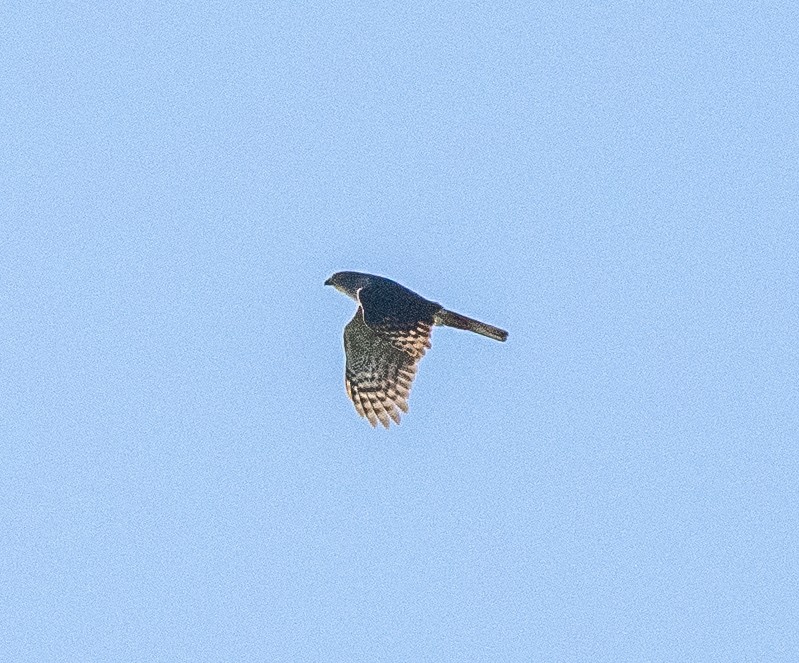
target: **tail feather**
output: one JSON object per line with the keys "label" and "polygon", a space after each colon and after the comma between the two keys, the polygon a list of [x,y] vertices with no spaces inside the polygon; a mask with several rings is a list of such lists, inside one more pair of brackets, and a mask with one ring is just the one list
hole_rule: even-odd
{"label": "tail feather", "polygon": [[508,336],[508,332],[504,330],[457,313],[442,308],[436,315],[438,324],[455,328],[471,331],[499,341],[505,341]]}

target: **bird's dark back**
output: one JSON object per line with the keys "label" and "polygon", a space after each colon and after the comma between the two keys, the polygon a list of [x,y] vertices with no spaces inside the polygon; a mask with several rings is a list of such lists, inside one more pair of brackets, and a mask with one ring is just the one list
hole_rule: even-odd
{"label": "bird's dark back", "polygon": [[407,321],[432,320],[434,314],[442,308],[440,304],[427,300],[411,290],[388,278],[377,276],[373,276],[369,286],[360,291],[360,299],[364,308],[366,323],[388,320]]}

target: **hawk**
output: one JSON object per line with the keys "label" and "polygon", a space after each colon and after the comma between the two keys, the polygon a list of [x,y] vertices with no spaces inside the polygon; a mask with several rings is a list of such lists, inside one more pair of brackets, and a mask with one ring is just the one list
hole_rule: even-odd
{"label": "hawk", "polygon": [[335,273],[325,282],[356,301],[358,305],[354,318],[346,325],[344,332],[344,345],[346,357],[345,382],[347,393],[359,415],[366,418],[374,428],[378,422],[388,429],[391,421],[400,424],[399,410],[408,411],[407,399],[420,359],[431,346],[430,338],[434,324],[471,331],[499,341],[505,341],[508,335],[507,331],[447,310],[440,304],[426,299],[390,279],[365,273],[344,271]]}

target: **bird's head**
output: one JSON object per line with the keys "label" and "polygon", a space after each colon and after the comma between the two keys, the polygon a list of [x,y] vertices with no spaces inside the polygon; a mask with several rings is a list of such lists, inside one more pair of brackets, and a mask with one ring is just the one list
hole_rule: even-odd
{"label": "bird's head", "polygon": [[331,285],[339,291],[353,299],[357,299],[357,291],[367,285],[369,281],[370,275],[357,272],[343,271],[334,274],[325,281],[325,285]]}

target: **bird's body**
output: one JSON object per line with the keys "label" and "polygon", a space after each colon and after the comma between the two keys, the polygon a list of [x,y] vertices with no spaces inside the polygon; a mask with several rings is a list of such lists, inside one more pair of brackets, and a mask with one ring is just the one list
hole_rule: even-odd
{"label": "bird's body", "polygon": [[357,272],[338,272],[325,282],[354,299],[359,304],[355,316],[345,328],[344,341],[346,360],[345,385],[358,413],[375,426],[380,422],[388,429],[391,420],[398,424],[400,420],[399,409],[407,413],[407,400],[419,360],[431,346],[430,337],[434,324],[464,329],[502,341],[508,337],[506,331],[447,310],[442,305],[428,300],[388,278]]}

